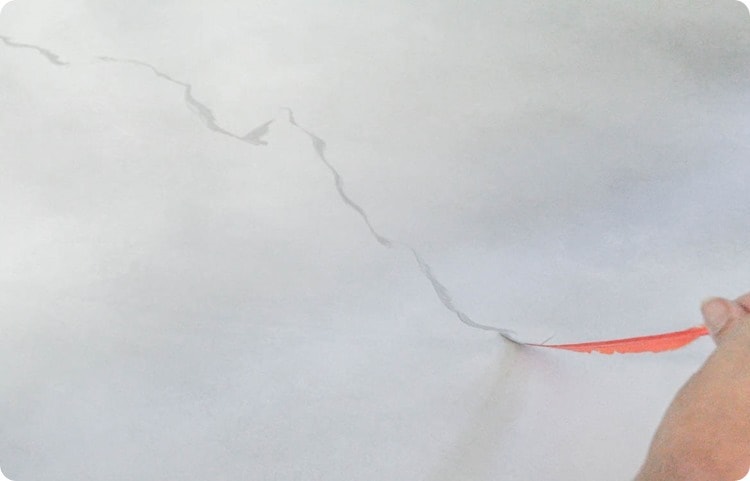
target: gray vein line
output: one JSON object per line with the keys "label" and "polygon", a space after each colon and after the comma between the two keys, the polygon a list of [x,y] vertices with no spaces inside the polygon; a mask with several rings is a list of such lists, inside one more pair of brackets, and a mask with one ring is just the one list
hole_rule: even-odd
{"label": "gray vein line", "polygon": [[289,115],[289,122],[303,132],[311,139],[313,147],[320,159],[333,175],[336,188],[343,201],[361,217],[378,243],[388,248],[393,248],[395,244],[401,245],[411,251],[423,275],[431,284],[442,305],[451,312],[463,323],[474,328],[497,332],[505,338],[515,343],[520,343],[516,340],[517,335],[513,331],[479,323],[471,319],[467,314],[455,307],[454,303],[446,287],[435,276],[430,265],[425,261],[413,247],[401,242],[395,243],[382,235],[374,228],[365,210],[351,199],[346,193],[342,176],[328,160],[325,155],[325,141],[296,122],[293,112],[290,108],[285,108]]}
{"label": "gray vein line", "polygon": [[145,62],[137,60],[99,56],[97,59],[108,62],[125,63],[145,67],[152,71],[155,75],[179,86],[184,89],[184,100],[189,109],[197,115],[208,129],[226,136],[254,145],[268,145],[267,141],[262,139],[268,132],[273,120],[268,121],[252,130],[243,136],[240,136],[228,131],[217,124],[215,116],[212,110],[206,105],[195,98],[192,94],[192,86],[188,83],[177,80],[155,68],[155,67]]}
{"label": "gray vein line", "polygon": [[289,112],[289,122],[309,136],[312,141],[313,147],[319,157],[334,177],[335,186],[342,200],[351,208],[356,211],[365,223],[377,242],[386,247],[392,247],[393,242],[377,232],[373,226],[365,210],[350,198],[345,191],[343,178],[340,174],[327,159],[324,152],[326,145],[325,141],[311,132],[299,125],[295,119],[292,110],[288,108],[283,108]]}
{"label": "gray vein line", "polygon": [[[189,109],[198,115],[208,129],[252,145],[268,145],[267,141],[262,139],[268,132],[273,119],[262,124],[243,136],[239,136],[220,127],[216,122],[215,115],[209,107],[196,99],[192,94],[192,86],[188,83],[177,80],[157,69],[148,63],[136,60],[101,56],[97,57],[100,61],[132,64],[148,68],[158,77],[184,88],[184,100]],[[326,142],[315,134],[298,124],[291,109],[285,108],[288,112],[289,122],[308,136],[311,140],[314,149],[320,159],[333,176],[336,189],[343,202],[360,216],[378,243],[387,248],[392,249],[396,243],[377,232],[372,224],[366,211],[346,194],[343,178],[335,167],[330,163],[325,155]],[[502,336],[512,342],[519,343],[513,331],[478,323],[470,318],[467,314],[455,307],[448,290],[435,276],[430,265],[426,263],[415,249],[401,242],[397,243],[411,251],[423,275],[431,284],[442,305],[451,312],[464,324],[474,328],[498,332]],[[59,66],[65,66],[70,64],[60,61],[57,55],[38,46],[14,42],[7,37],[0,35],[0,40],[9,47],[33,49],[40,53],[52,63]]]}
{"label": "gray vein line", "polygon": [[444,307],[455,314],[458,319],[465,324],[471,327],[479,329],[493,331],[497,332],[507,339],[515,343],[519,343],[516,339],[517,335],[514,331],[493,326],[478,323],[470,318],[467,314],[456,308],[450,295],[447,289],[436,277],[432,271],[431,266],[424,261],[415,249],[404,244],[412,253],[420,268],[420,270],[432,285],[434,291],[435,291]]}
{"label": "gray vein line", "polygon": [[14,48],[31,49],[36,51],[42,55],[50,62],[58,66],[66,66],[70,64],[60,60],[59,56],[50,51],[35,45],[28,44],[15,42],[6,36],[0,35],[0,39],[6,46]]}

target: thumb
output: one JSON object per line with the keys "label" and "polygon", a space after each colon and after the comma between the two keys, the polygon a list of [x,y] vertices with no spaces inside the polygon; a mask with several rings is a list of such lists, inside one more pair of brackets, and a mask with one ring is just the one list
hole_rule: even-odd
{"label": "thumb", "polygon": [[750,315],[746,309],[738,303],[724,298],[715,297],[705,300],[701,306],[701,311],[703,315],[705,324],[716,344],[720,346],[729,340],[739,337],[745,337],[747,341],[746,345],[750,347]]}

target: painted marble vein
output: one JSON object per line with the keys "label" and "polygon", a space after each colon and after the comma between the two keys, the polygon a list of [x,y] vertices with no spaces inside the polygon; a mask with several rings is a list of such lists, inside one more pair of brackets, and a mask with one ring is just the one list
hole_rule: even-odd
{"label": "painted marble vein", "polygon": [[[428,264],[415,249],[403,243],[390,240],[375,230],[365,210],[346,193],[342,176],[325,156],[325,141],[296,122],[292,109],[286,108],[289,122],[310,137],[313,148],[321,161],[334,177],[334,185],[342,200],[347,206],[356,212],[366,225],[377,242],[388,249],[397,245],[402,246],[412,253],[420,270],[430,283],[443,306],[456,315],[457,319],[469,327],[497,332],[504,338],[512,342],[522,342],[518,334],[511,330],[479,323],[475,321],[455,306],[448,289],[439,281]],[[130,64],[148,68],[157,76],[183,88],[185,102],[189,109],[195,113],[209,130],[256,146],[269,144],[261,138],[267,135],[274,120],[270,120],[253,129],[243,136],[232,133],[219,126],[211,109],[193,96],[191,85],[173,78],[147,63],[131,59],[120,59],[99,55],[98,59],[105,62],[116,62]],[[60,61],[57,55],[42,47],[14,42],[6,37],[0,37],[7,46],[15,48],[27,48],[37,51],[54,64],[60,66],[71,65]]]}

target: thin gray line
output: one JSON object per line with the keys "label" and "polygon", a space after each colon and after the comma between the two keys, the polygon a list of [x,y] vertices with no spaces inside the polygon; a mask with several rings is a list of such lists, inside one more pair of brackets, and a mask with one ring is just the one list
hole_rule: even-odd
{"label": "thin gray line", "polygon": [[58,66],[65,66],[69,65],[69,63],[61,61],[58,55],[55,54],[50,51],[35,45],[28,44],[15,42],[8,37],[0,35],[0,39],[3,43],[12,48],[32,49],[36,51],[45,57],[50,62]]}
{"label": "thin gray line", "polygon": [[[209,107],[196,99],[192,94],[192,86],[169,76],[148,63],[136,60],[99,56],[98,60],[108,62],[127,63],[148,68],[158,77],[180,86],[184,89],[184,100],[189,109],[197,114],[208,129],[252,145],[267,145],[266,141],[261,138],[268,133],[273,119],[257,127],[242,137],[223,129],[216,122],[215,115]],[[350,198],[346,192],[343,178],[337,170],[328,160],[325,155],[326,142],[321,138],[297,123],[292,110],[287,107],[289,122],[308,136],[311,140],[314,149],[320,159],[333,176],[336,190],[344,203],[357,213],[364,222],[377,242],[387,248],[392,249],[396,243],[377,232],[365,210]],[[456,308],[447,289],[435,276],[430,265],[424,261],[415,249],[399,241],[398,243],[411,251],[422,273],[431,284],[442,305],[466,325],[478,329],[497,332],[502,336],[512,342],[519,343],[513,331],[477,323],[462,311]],[[35,50],[44,56],[55,65],[64,66],[69,64],[60,61],[57,55],[41,47],[15,42],[1,35],[0,40],[12,48],[26,48]]]}
{"label": "thin gray line", "polygon": [[493,331],[497,332],[510,341],[518,343],[516,339],[517,335],[514,331],[495,327],[478,323],[470,318],[467,314],[456,308],[450,295],[447,289],[435,276],[432,271],[431,266],[424,261],[415,249],[405,245],[413,254],[419,266],[421,271],[430,282],[433,288],[444,307],[455,314],[460,321],[469,326],[479,329]]}
{"label": "thin gray line", "polygon": [[392,241],[378,233],[373,226],[365,210],[350,198],[345,191],[343,178],[340,174],[327,159],[324,152],[326,145],[325,141],[311,132],[299,125],[294,118],[293,111],[288,108],[283,108],[289,112],[289,122],[302,131],[312,140],[313,147],[318,156],[334,177],[335,186],[342,200],[351,208],[356,211],[365,223],[377,242],[386,247],[392,247],[393,243]]}
{"label": "thin gray line", "polygon": [[[293,112],[290,108],[284,108],[289,113],[289,122],[302,131],[311,139],[313,147],[321,161],[325,164],[334,177],[335,185],[340,196],[345,203],[359,214],[378,243],[388,248],[393,248],[395,243],[377,232],[373,226],[365,210],[351,199],[346,193],[342,176],[328,160],[325,155],[326,142],[315,134],[298,124],[295,119]],[[442,305],[451,312],[463,323],[473,328],[497,332],[505,338],[515,343],[519,343],[517,336],[513,331],[478,323],[471,319],[467,314],[455,307],[454,303],[447,289],[435,276],[430,265],[424,260],[414,248],[401,242],[397,242],[411,251],[422,273],[431,284]]]}
{"label": "thin gray line", "polygon": [[232,138],[254,145],[267,145],[267,142],[261,138],[269,133],[269,128],[273,120],[268,121],[252,130],[243,136],[239,136],[226,130],[218,125],[213,111],[206,105],[195,98],[192,94],[192,85],[188,83],[177,80],[159,70],[153,66],[145,62],[137,60],[98,56],[97,59],[108,62],[125,63],[145,67],[152,71],[155,75],[179,86],[184,89],[184,100],[187,107],[199,117],[207,128],[213,131]]}

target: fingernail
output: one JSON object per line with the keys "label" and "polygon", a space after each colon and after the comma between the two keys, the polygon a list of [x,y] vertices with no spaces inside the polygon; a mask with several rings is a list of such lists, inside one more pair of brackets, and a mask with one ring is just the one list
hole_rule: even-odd
{"label": "fingernail", "polygon": [[720,298],[710,298],[703,301],[701,308],[705,323],[712,335],[715,335],[721,331],[729,319],[730,315],[730,308],[724,300]]}

